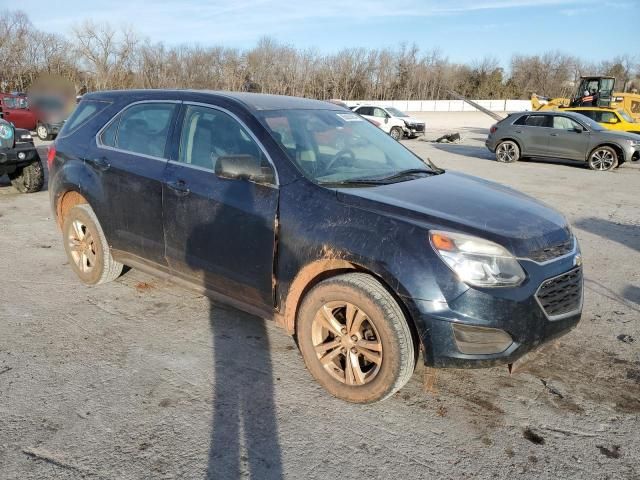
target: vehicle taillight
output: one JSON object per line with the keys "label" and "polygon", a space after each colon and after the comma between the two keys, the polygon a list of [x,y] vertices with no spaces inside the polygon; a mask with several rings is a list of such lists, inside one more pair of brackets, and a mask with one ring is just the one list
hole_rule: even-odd
{"label": "vehicle taillight", "polygon": [[496,125],[492,125],[490,128],[490,133],[492,134],[496,132],[498,128]]}
{"label": "vehicle taillight", "polygon": [[48,149],[47,156],[47,164],[49,169],[51,169],[53,162],[55,158],[56,152],[55,144],[51,144]]}

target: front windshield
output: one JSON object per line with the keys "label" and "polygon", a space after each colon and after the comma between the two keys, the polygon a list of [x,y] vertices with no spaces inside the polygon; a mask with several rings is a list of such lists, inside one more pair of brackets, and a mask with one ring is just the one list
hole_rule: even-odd
{"label": "front windshield", "polygon": [[397,109],[392,107],[385,108],[389,113],[395,117],[401,117],[405,118],[409,116],[405,113]]}
{"label": "front windshield", "polygon": [[625,111],[620,109],[621,110],[617,110],[618,115],[623,118],[626,122],[633,123],[635,123],[634,119]]}
{"label": "front windshield", "polygon": [[606,130],[605,128],[601,126],[601,125],[590,118],[580,113],[576,112],[574,112],[574,113],[582,123],[586,125],[590,130],[595,131],[602,131]]}
{"label": "front windshield", "polygon": [[273,137],[287,154],[289,158],[308,179],[320,184],[337,184],[366,179],[382,179],[409,170],[417,170],[435,173],[428,165],[398,142],[357,114],[334,110],[280,110],[276,111],[263,111],[259,115]]}

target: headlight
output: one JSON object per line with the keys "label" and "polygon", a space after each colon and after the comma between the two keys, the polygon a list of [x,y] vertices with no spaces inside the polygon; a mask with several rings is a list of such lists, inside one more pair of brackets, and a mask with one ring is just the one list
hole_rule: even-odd
{"label": "headlight", "polygon": [[480,238],[462,234],[440,231],[430,231],[430,238],[431,245],[442,259],[461,280],[470,285],[481,287],[501,287],[518,285],[524,280],[526,276],[520,265],[514,256],[503,247],[493,242]]}
{"label": "headlight", "polygon": [[640,146],[640,140],[628,140],[628,141],[631,145],[632,146]]}

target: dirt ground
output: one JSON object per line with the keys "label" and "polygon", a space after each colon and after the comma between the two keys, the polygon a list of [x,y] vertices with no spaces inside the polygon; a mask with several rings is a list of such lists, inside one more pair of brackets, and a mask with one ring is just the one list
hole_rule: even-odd
{"label": "dirt ground", "polygon": [[428,140],[449,129],[463,132],[462,144],[440,145],[415,139],[405,144],[441,166],[504,183],[541,199],[563,212],[574,226],[584,254],[586,295],[583,319],[577,329],[541,351],[521,372],[510,375],[505,367],[474,371],[439,370],[433,392],[425,389],[425,369],[419,366],[410,383],[390,400],[371,406],[350,405],[328,396],[308,374],[292,339],[271,323],[217,304],[199,295],[132,270],[113,283],[93,288],[81,286],[68,266],[58,231],[51,218],[47,192],[18,195],[2,177],[0,183],[0,479],[142,478],[291,479],[422,478],[640,479],[640,165],[625,165],[613,173],[593,173],[579,164],[526,161],[511,165],[497,164],[482,143],[491,120],[479,114],[428,114]]}

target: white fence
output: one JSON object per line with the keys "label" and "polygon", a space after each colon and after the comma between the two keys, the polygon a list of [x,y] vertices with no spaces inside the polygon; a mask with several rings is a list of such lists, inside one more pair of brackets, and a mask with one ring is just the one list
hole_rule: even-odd
{"label": "white fence", "polygon": [[[360,101],[347,101],[346,103],[350,106],[361,104],[375,105],[385,107],[393,107],[406,112],[466,112],[477,111],[477,109],[469,104],[461,100],[409,100],[383,101],[364,100]],[[508,112],[527,111],[531,110],[531,102],[528,100],[517,100],[504,99],[500,100],[471,100],[481,106],[495,112]]]}

